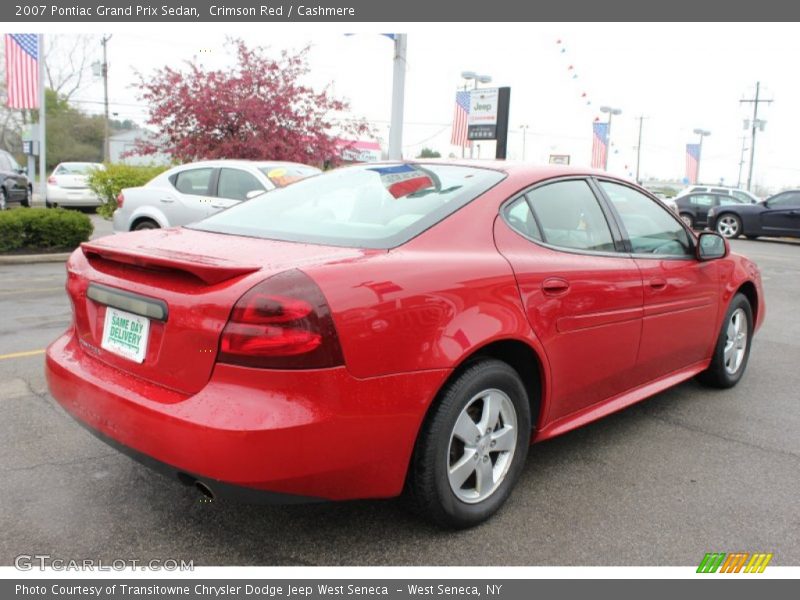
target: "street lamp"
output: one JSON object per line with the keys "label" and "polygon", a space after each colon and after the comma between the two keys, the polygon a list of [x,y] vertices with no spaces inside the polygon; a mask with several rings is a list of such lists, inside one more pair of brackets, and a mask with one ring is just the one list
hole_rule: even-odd
{"label": "street lamp", "polygon": [[702,128],[697,128],[693,130],[693,134],[699,135],[699,143],[697,164],[696,177],[697,181],[695,182],[699,184],[700,180],[699,174],[700,172],[700,161],[702,154],[702,150],[703,138],[710,135],[711,133],[710,131],[701,129]]}
{"label": "street lamp", "polygon": [[608,156],[610,152],[611,142],[611,130],[612,116],[617,116],[622,113],[622,109],[606,106],[600,106],[600,112],[604,113],[608,113],[607,132],[607,144],[608,146],[606,150],[603,169],[607,171]]}
{"label": "street lamp", "polygon": [[526,146],[527,130],[530,126],[526,124],[522,124],[524,125],[520,125],[520,129],[522,132],[522,160],[525,161],[526,150]]}

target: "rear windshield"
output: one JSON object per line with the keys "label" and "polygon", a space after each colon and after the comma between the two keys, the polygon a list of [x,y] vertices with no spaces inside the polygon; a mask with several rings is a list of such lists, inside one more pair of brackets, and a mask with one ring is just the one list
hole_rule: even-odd
{"label": "rear windshield", "polygon": [[93,170],[101,168],[101,165],[94,163],[63,163],[58,166],[55,174],[70,175],[88,175]]}
{"label": "rear windshield", "polygon": [[289,184],[314,175],[320,174],[322,172],[317,168],[299,165],[276,165],[272,166],[267,166],[259,167],[259,170],[277,187],[284,187]]}
{"label": "rear windshield", "polygon": [[402,244],[446,217],[498,183],[505,177],[503,173],[487,169],[448,165],[404,164],[364,165],[340,169],[306,179],[235,206],[192,225],[191,229],[278,240],[364,248],[391,248]]}

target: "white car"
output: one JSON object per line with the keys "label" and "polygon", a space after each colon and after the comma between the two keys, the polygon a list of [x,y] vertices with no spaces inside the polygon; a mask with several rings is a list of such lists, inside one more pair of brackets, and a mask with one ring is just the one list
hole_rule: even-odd
{"label": "white car", "polygon": [[45,202],[48,208],[56,206],[69,207],[95,207],[101,204],[100,198],[87,186],[87,178],[91,171],[97,169],[105,169],[104,164],[88,162],[62,162],[56,166],[47,181],[47,188]]}
{"label": "white car", "polygon": [[136,230],[162,228],[193,223],[224,209],[276,188],[285,186],[294,181],[321,173],[319,169],[298,163],[266,161],[217,160],[191,163],[169,169],[141,187],[123,189],[117,200],[118,206],[113,215],[113,232],[118,233]]}
{"label": "white car", "polygon": [[760,199],[748,191],[743,189],[735,188],[718,187],[698,185],[692,185],[685,188],[678,193],[676,197],[680,197],[692,193],[705,193],[729,195],[746,203],[759,203]]}

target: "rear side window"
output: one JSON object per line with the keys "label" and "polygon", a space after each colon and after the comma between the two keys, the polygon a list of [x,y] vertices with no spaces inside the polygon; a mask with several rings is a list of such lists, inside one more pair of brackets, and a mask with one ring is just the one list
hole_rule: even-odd
{"label": "rear side window", "polygon": [[339,169],[298,181],[286,187],[277,189],[219,213],[191,226],[195,229],[260,238],[363,248],[391,248],[404,243],[465,205],[498,183],[505,177],[504,173],[488,169],[438,164],[401,163],[393,164],[363,165]]}
{"label": "rear side window", "polygon": [[213,168],[199,168],[182,171],[172,176],[170,179],[175,188],[181,193],[191,195],[207,195],[210,182],[213,171]]}
{"label": "rear side window", "polygon": [[612,235],[607,221],[594,194],[586,181],[575,180],[558,182],[539,187],[529,192],[527,196],[541,231],[541,239],[546,243],[560,247],[579,250],[613,252],[615,251]]}
{"label": "rear side window", "polygon": [[261,192],[266,191],[264,187],[251,173],[237,169],[232,169],[224,168],[220,170],[217,195],[218,197],[237,200],[246,200],[250,192]]}
{"label": "rear side window", "polygon": [[673,215],[658,203],[632,188],[616,183],[601,181],[600,185],[611,201],[619,215],[628,234],[634,254],[652,254],[683,257],[693,255],[693,249],[687,232]]}
{"label": "rear side window", "polygon": [[506,220],[511,227],[525,236],[534,239],[542,241],[542,238],[534,218],[530,210],[526,198],[522,197],[509,204],[505,210],[505,214]]}

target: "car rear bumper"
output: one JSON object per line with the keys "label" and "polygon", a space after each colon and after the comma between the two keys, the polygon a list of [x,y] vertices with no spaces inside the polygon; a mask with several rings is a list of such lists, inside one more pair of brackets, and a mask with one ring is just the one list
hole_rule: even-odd
{"label": "car rear bumper", "polygon": [[178,476],[185,483],[200,481],[220,495],[252,498],[260,492],[272,492],[263,499],[287,501],[284,495],[336,500],[395,496],[401,492],[416,436],[427,408],[449,371],[439,369],[367,379],[353,378],[344,367],[310,371],[270,371],[217,364],[205,389],[189,396],[117,371],[92,355],[80,345],[71,328],[47,349],[46,374],[51,393],[67,412],[99,436],[121,446],[141,461]]}
{"label": "car rear bumper", "polygon": [[99,206],[101,203],[97,195],[88,188],[64,188],[50,184],[47,187],[47,192],[46,197],[48,202],[57,204],[63,206],[75,206],[88,207]]}

